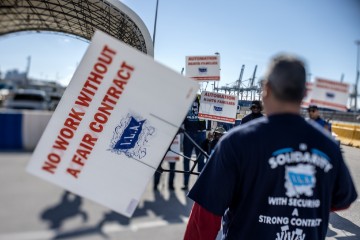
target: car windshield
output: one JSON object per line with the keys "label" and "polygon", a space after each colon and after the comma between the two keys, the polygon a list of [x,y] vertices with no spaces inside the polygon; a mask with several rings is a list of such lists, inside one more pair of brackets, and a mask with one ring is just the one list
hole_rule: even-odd
{"label": "car windshield", "polygon": [[62,98],[58,96],[51,96],[50,99],[53,100],[60,100]]}
{"label": "car windshield", "polygon": [[17,94],[14,96],[14,100],[18,100],[23,101],[21,100],[34,101],[40,101],[38,102],[44,101],[44,97],[40,95],[28,94]]}

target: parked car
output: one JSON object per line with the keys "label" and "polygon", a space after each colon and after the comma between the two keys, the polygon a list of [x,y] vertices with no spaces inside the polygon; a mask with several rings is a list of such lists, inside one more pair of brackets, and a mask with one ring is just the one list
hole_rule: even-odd
{"label": "parked car", "polygon": [[50,110],[54,111],[56,108],[58,104],[59,103],[62,96],[60,94],[56,93],[50,93],[50,97],[48,98],[50,98],[49,109]]}
{"label": "parked car", "polygon": [[3,107],[3,103],[7,97],[14,87],[13,86],[6,83],[1,83],[0,81],[0,108]]}
{"label": "parked car", "polygon": [[3,107],[9,109],[19,109],[40,110],[49,110],[49,99],[47,96],[46,92],[42,90],[28,89],[18,89],[11,92],[6,99],[3,104]]}

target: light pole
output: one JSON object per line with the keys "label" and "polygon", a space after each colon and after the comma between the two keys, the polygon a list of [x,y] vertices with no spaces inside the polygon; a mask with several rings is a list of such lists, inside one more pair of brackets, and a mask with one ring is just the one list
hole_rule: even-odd
{"label": "light pole", "polygon": [[[219,79],[217,86],[218,87],[215,87],[215,83],[217,82],[215,81],[214,80],[213,87],[213,91],[215,91],[215,88],[217,89],[217,93],[218,91],[218,89],[220,80]],[[213,53],[217,56],[218,56],[219,62],[220,62],[220,53],[218,52]],[[219,68],[219,71],[221,71],[221,68]],[[220,67],[220,63],[219,64]]]}
{"label": "light pole", "polygon": [[156,3],[155,19],[154,24],[153,39],[153,46],[155,49],[155,43],[156,31],[157,21],[158,9],[158,5],[159,1],[157,0]]}
{"label": "light pole", "polygon": [[355,113],[357,110],[357,106],[358,90],[358,85],[360,74],[359,66],[360,44],[360,40],[358,40],[355,42],[357,45],[357,63],[356,67],[357,69],[356,74],[355,89],[354,94],[355,99],[355,103],[354,108],[355,106]]}

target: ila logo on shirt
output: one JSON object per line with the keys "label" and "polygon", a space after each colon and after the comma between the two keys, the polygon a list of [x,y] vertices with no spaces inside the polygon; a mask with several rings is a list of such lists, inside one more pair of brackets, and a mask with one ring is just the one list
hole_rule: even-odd
{"label": "ila logo on shirt", "polygon": [[295,166],[286,166],[285,169],[285,180],[286,195],[289,197],[294,197],[294,196],[298,197],[301,195],[312,196],[313,194],[313,189],[315,186],[316,181],[315,174],[315,167],[311,165],[305,164],[299,164]]}
{"label": "ila logo on shirt", "polygon": [[149,125],[146,119],[141,119],[141,117],[137,117],[129,114],[125,118],[121,119],[120,123],[114,130],[113,137],[110,144],[111,151],[117,154],[124,154],[129,157],[139,160],[146,156],[146,144],[149,140],[147,139],[154,134],[155,128]]}

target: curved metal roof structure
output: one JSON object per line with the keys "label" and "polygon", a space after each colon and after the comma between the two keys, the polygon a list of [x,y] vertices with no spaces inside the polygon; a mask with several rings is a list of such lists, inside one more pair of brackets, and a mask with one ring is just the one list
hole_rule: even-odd
{"label": "curved metal roof structure", "polygon": [[95,30],[98,29],[149,55],[154,56],[153,43],[147,28],[141,19],[130,9],[118,0],[0,0],[0,36],[12,33],[28,31],[38,31],[36,32],[46,31],[63,33],[90,40]]}

